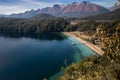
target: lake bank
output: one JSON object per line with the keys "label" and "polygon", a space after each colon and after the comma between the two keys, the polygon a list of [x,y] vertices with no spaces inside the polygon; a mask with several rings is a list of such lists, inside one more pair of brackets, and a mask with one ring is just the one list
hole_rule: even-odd
{"label": "lake bank", "polygon": [[96,45],[93,44],[82,39],[74,35],[74,32],[63,32],[64,34],[73,38],[77,40],[81,43],[88,47],[96,53],[101,56],[105,53],[101,50],[101,48]]}

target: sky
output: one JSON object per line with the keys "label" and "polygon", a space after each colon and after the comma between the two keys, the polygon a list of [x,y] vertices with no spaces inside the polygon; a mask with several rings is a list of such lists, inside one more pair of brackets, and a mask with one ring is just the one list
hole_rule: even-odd
{"label": "sky", "polygon": [[[40,8],[51,7],[55,4],[69,4],[73,2],[79,2],[86,1],[84,0],[0,0],[0,14],[7,14],[18,13],[22,13],[29,10],[34,9],[35,10],[39,8],[42,9]],[[95,4],[101,5],[108,8],[109,7],[113,6],[117,1],[118,0],[86,0],[88,1],[89,1],[93,3],[97,3]]]}

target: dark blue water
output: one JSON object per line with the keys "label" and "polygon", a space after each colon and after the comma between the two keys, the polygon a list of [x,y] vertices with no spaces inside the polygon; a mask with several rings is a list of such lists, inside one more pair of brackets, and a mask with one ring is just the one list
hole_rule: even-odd
{"label": "dark blue water", "polygon": [[[89,56],[94,55],[94,51],[93,53],[90,49],[83,45],[79,43],[73,39],[64,35],[60,33],[48,33],[30,34],[14,34],[16,33],[10,34],[1,34],[0,32],[0,80],[42,80],[45,78],[49,79],[51,77],[61,70],[61,67],[66,65],[64,63],[66,59],[68,65],[73,62],[79,61],[86,56]],[[70,44],[73,42],[78,43],[78,45],[74,45]]]}

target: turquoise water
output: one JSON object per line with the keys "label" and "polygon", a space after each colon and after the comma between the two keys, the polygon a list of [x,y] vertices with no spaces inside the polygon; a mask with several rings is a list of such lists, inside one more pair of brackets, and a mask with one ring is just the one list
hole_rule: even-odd
{"label": "turquoise water", "polygon": [[[84,58],[86,56],[90,56],[95,55],[95,53],[87,47],[75,40],[60,33],[48,33],[30,34],[16,34],[12,33],[14,34],[0,34],[0,80],[42,80],[45,78],[49,79],[50,78],[56,76],[55,74],[60,74],[58,73],[61,69],[61,67],[65,67],[65,65],[64,63],[66,59],[67,65],[68,65],[72,63],[73,62],[77,62]],[[76,43],[76,45],[72,45],[72,42]]]}
{"label": "turquoise water", "polygon": [[[72,62],[76,63],[83,59],[85,57],[96,55],[96,53],[94,52],[86,46],[81,43],[78,41],[68,36],[67,36],[70,41],[68,42],[71,47],[72,47],[74,51],[74,55],[72,56],[73,60]],[[57,78],[65,71],[59,71],[59,72],[50,78],[50,80],[57,80]],[[77,45],[72,45],[71,43],[75,43]]]}
{"label": "turquoise water", "polygon": [[85,57],[95,55],[95,53],[90,49],[89,48],[78,41],[70,37],[68,38],[73,42],[77,44],[73,46],[73,48],[75,52],[74,56],[73,57],[75,62],[78,62]]}

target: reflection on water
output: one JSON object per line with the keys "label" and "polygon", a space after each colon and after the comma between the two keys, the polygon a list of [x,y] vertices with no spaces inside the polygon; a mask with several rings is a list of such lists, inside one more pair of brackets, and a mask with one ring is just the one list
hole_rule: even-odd
{"label": "reflection on water", "polygon": [[56,33],[52,32],[54,33],[0,33],[0,37],[3,37],[1,36],[8,38],[18,38],[16,39],[23,37],[27,38],[31,38],[43,40],[63,40],[67,38],[67,37],[62,34]]}

